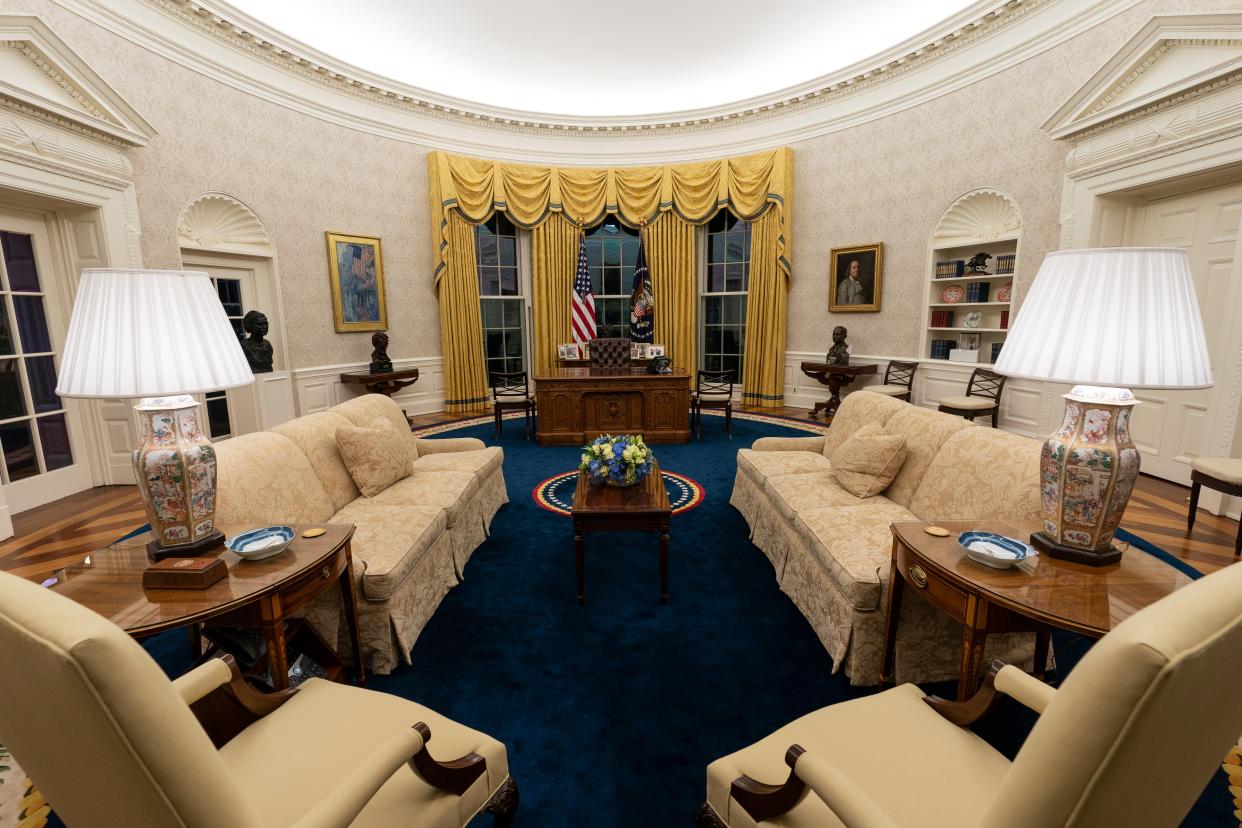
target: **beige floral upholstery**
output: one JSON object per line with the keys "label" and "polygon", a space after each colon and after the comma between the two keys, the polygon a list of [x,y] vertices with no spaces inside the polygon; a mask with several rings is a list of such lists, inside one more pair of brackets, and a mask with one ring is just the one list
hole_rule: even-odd
{"label": "beige floral upholstery", "polygon": [[995,407],[997,402],[989,397],[956,395],[939,398],[938,404],[942,406],[966,410],[989,410]]}
{"label": "beige floral upholstery", "polygon": [[902,435],[887,434],[879,424],[872,423],[859,429],[837,448],[832,457],[833,474],[845,489],[861,498],[873,497],[883,491],[896,476],[906,456],[906,438]]}
{"label": "beige floral upholstery", "polygon": [[337,413],[330,411],[324,411],[297,418],[275,427],[272,431],[288,438],[298,445],[309,461],[314,472],[333,501],[335,509],[340,509],[361,495],[338,450],[336,434],[339,428],[353,425],[351,421]]}
{"label": "beige floral upholstery", "polygon": [[336,433],[338,452],[355,483],[365,497],[374,497],[411,472],[411,462],[403,436],[390,427],[382,420],[377,420],[368,427],[348,425],[340,427]]}
{"label": "beige floral upholstery", "polygon": [[[503,475],[501,450],[471,438],[415,440],[397,404],[383,395],[366,395],[329,410],[287,422],[275,430],[236,437],[218,444],[218,523],[227,534],[272,523],[311,524],[331,521],[356,524],[352,545],[364,657],[373,671],[386,674],[408,658],[411,647],[447,592],[460,581],[472,552],[485,538],[494,514],[508,499]],[[382,422],[393,456],[401,457],[403,478],[369,498],[361,497],[336,446],[336,430],[376,424]],[[306,618],[329,640],[348,653],[339,592],[331,589],[306,608]]]}
{"label": "beige floral upholstery", "polygon": [[[825,438],[765,438],[738,452],[738,469],[730,501],[748,522],[754,543],[772,563],[777,582],[810,623],[833,661],[833,670],[843,670],[854,684],[869,685],[879,682],[892,545],[891,522],[902,520],[997,519],[1034,520],[1039,512],[1038,442],[1002,431],[980,428],[960,418],[920,408],[881,394],[850,393],[844,399]],[[958,676],[962,628],[940,611],[918,598],[903,602],[896,647],[896,668],[898,681],[939,681]],[[885,432],[905,437],[907,459],[883,494],[862,500],[841,486],[829,456],[858,430],[871,424],[882,425]],[[988,637],[985,654],[1019,664],[1030,664],[1034,641],[1031,635],[995,635]]]}

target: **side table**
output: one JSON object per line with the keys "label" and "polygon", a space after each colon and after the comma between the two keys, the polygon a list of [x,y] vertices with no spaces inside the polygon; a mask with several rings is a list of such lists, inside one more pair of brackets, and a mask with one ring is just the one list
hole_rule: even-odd
{"label": "side table", "polygon": [[857,376],[878,373],[876,364],[838,365],[805,361],[800,364],[800,369],[804,374],[829,387],[830,397],[828,401],[816,402],[809,415],[814,418],[820,410],[825,410],[825,421],[831,421],[841,402],[839,392],[842,387],[853,382]]}
{"label": "side table", "polygon": [[958,535],[965,531],[987,531],[1014,538],[1026,538],[1036,526],[993,521],[939,521],[935,524],[951,531],[946,538],[926,534],[927,522],[897,522],[890,527],[894,538],[882,664],[881,685],[893,681],[897,629],[903,593],[909,586],[919,591],[927,601],[964,625],[957,699],[966,700],[977,690],[983,665],[984,647],[988,633],[1032,632],[1036,634],[1035,669],[1041,675],[1047,661],[1050,632],[1056,628],[1098,639],[1126,618],[1192,581],[1186,574],[1138,549],[1126,550],[1119,563],[1097,568],[1041,555],[1003,571],[971,561],[958,544]]}
{"label": "side table", "polygon": [[49,579],[39,579],[55,590],[111,620],[136,639],[173,629],[188,628],[191,640],[196,643],[203,625],[261,629],[266,642],[266,659],[272,685],[278,689],[288,688],[288,639],[298,636],[333,681],[345,680],[345,666],[333,648],[304,621],[290,617],[335,584],[341,591],[349,636],[355,654],[357,682],[365,681],[350,544],[355,526],[328,524],[324,535],[309,539],[300,537],[300,531],[313,527],[300,525],[291,546],[277,555],[260,561],[247,561],[223,547],[211,553],[226,560],[229,575],[206,589],[144,589],[141,578],[148,563],[145,547],[147,532],[91,554],[82,562],[56,571]]}
{"label": "side table", "polygon": [[396,371],[377,373],[362,372],[342,373],[339,378],[343,384],[359,386],[367,393],[378,393],[391,397],[397,392],[417,382],[419,375],[419,369],[413,368]]}

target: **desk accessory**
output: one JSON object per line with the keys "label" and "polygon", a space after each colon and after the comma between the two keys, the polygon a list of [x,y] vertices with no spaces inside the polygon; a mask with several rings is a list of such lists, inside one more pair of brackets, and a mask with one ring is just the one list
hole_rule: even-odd
{"label": "desk accessory", "polygon": [[1037,554],[1036,549],[1021,541],[991,532],[973,531],[961,533],[958,540],[959,544],[971,560],[987,566],[999,569],[1008,569]]}
{"label": "desk accessory", "polygon": [[289,526],[273,526],[249,530],[228,539],[225,546],[246,560],[255,561],[273,557],[286,549],[291,544],[295,531]]}
{"label": "desk accessory", "polygon": [[166,557],[161,560],[153,563],[143,572],[142,581],[144,589],[204,589],[228,576],[228,567],[224,560],[218,557],[186,557],[180,558]]}

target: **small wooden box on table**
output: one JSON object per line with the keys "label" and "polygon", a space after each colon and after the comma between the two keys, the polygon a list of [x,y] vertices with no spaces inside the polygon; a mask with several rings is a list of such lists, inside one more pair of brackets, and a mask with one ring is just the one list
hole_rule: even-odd
{"label": "small wooden box on table", "polygon": [[589,532],[616,531],[655,531],[659,533],[660,601],[666,603],[668,596],[668,550],[671,509],[664,483],[657,462],[653,460],[653,469],[639,484],[627,487],[615,487],[590,483],[586,471],[580,471],[575,492],[572,511],[577,579],[577,599],[579,604],[584,604],[585,552],[585,535]]}
{"label": "small wooden box on table", "polygon": [[995,569],[969,559],[958,543],[959,533],[969,531],[990,532],[1016,539],[1026,539],[1037,526],[991,521],[940,521],[935,524],[949,530],[946,538],[926,534],[927,522],[893,522],[891,529],[894,538],[881,684],[889,684],[893,679],[897,625],[904,590],[912,586],[928,601],[964,625],[957,699],[965,700],[977,690],[983,667],[984,647],[988,633],[1035,632],[1035,673],[1042,676],[1047,661],[1050,631],[1063,630],[1098,639],[1127,617],[1191,582],[1189,576],[1139,549],[1126,550],[1119,563],[1097,568],[1040,554],[1009,569]]}
{"label": "small wooden box on table", "polygon": [[261,629],[266,642],[266,663],[271,684],[278,690],[289,686],[288,642],[295,638],[334,681],[344,681],[347,671],[333,648],[302,620],[290,617],[335,584],[340,586],[359,684],[365,680],[350,546],[355,527],[351,524],[327,524],[323,535],[307,539],[299,534],[310,526],[294,527],[297,533],[287,549],[271,558],[248,562],[222,546],[205,556],[218,557],[228,565],[228,576],[204,589],[143,589],[143,575],[150,563],[146,551],[146,532],[91,554],[82,562],[56,571],[49,580],[53,589],[104,616],[138,639],[173,629],[187,628],[196,655],[203,625]]}
{"label": "small wooden box on table", "polygon": [[609,369],[577,367],[558,367],[534,378],[537,418],[536,442],[541,445],[582,445],[602,434],[639,434],[649,444],[688,442],[690,437],[689,414],[690,409],[689,376],[683,369],[675,369],[670,374],[650,374],[632,364],[629,368]]}

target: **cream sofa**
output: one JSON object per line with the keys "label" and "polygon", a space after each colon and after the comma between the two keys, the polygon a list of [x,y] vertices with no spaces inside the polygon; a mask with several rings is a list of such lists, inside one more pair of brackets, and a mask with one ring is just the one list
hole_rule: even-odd
{"label": "cream sofa", "polygon": [[[243,435],[215,444],[218,459],[217,524],[226,534],[273,523],[306,524],[331,522],[356,524],[352,545],[364,655],[372,671],[387,674],[408,657],[417,637],[447,592],[459,582],[473,550],[486,538],[492,517],[508,499],[502,471],[503,451],[472,438],[415,439],[398,405],[386,396],[372,394],[356,398],[325,411],[297,418],[268,431]],[[361,495],[337,450],[336,431],[340,426],[372,426],[376,420],[388,421],[409,444],[403,448],[415,456],[410,474],[370,499]],[[313,605],[307,615],[328,641],[339,643],[341,604],[335,589]]]}
{"label": "cream sofa", "polygon": [[[1038,477],[1039,442],[906,403],[885,395],[858,392],[846,395],[825,437],[763,438],[738,453],[738,466],[731,501],[749,523],[752,540],[772,562],[778,583],[812,625],[834,662],[834,671],[844,669],[853,684],[870,685],[879,681],[892,545],[890,524],[897,521],[970,519],[1036,520],[1040,509]],[[910,682],[946,680],[957,677],[962,628],[920,598],[903,601],[896,654],[896,680]],[[840,486],[833,475],[829,457],[858,427],[879,422],[888,433],[905,435],[908,455],[895,479],[881,495],[861,500]],[[1028,665],[1033,657],[1032,636],[991,636],[987,643],[987,656]]]}

